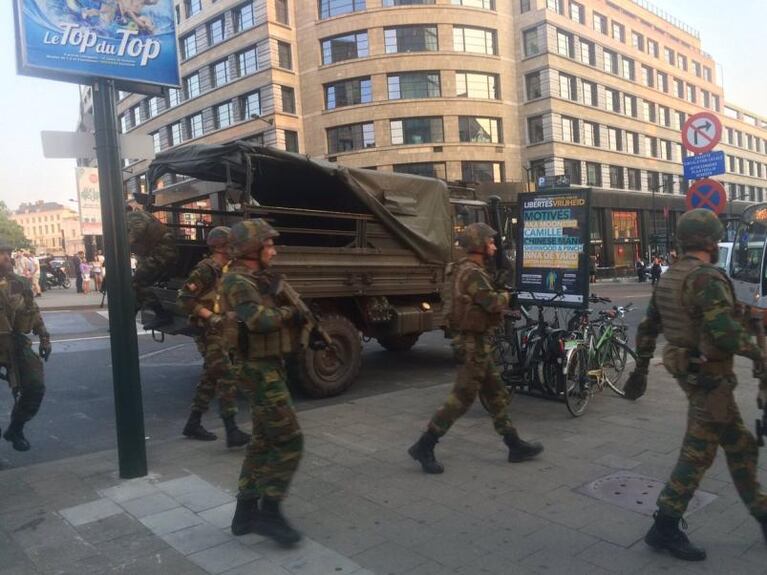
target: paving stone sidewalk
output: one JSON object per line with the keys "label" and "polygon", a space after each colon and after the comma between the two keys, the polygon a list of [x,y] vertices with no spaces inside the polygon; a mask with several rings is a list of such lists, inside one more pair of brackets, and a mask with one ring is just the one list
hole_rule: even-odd
{"label": "paving stone sidewalk", "polygon": [[[404,452],[448,391],[447,385],[407,390],[300,411],[300,420],[306,435],[306,452],[285,511],[307,537],[299,547],[286,551],[255,535],[236,538],[228,532],[242,451],[224,449],[222,441],[206,443],[181,439],[148,443],[151,474],[145,478],[121,482],[116,475],[116,454],[108,452],[0,472],[0,575],[43,574],[194,574],[314,575],[536,573],[599,574],[616,573],[767,573],[767,548],[758,527],[739,501],[721,453],[701,486],[708,496],[688,518],[692,537],[710,552],[706,563],[690,565],[650,551],[641,540],[651,522],[652,493],[644,510],[633,511],[588,495],[588,486],[597,479],[615,475],[665,480],[676,459],[685,422],[685,400],[661,366],[652,365],[649,395],[634,404],[605,392],[595,398],[583,418],[572,418],[561,403],[517,395],[512,406],[513,417],[523,436],[543,441],[546,449],[539,460],[522,464],[507,464],[503,447],[481,407],[475,406],[438,445],[438,453],[447,470],[442,476],[425,476]],[[741,384],[737,392],[746,422],[756,419],[755,386],[746,361],[737,363]]]}

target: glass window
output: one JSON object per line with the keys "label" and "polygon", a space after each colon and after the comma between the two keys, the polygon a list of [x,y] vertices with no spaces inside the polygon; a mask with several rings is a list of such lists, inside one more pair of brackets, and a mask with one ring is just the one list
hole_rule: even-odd
{"label": "glass window", "polygon": [[703,69],[703,74],[704,80],[709,81],[707,82],[712,82],[712,70],[709,68],[704,66]]}
{"label": "glass window", "polygon": [[365,77],[346,80],[325,85],[325,97],[326,109],[330,110],[340,107],[372,102],[372,92],[371,81],[369,77]]}
{"label": "glass window", "polygon": [[619,166],[609,166],[610,183],[610,187],[614,189],[624,189],[624,177],[623,168]]}
{"label": "glass window", "polygon": [[155,153],[159,153],[161,150],[161,140],[159,132],[155,132],[151,134],[151,135],[153,142],[153,148]]}
{"label": "glass window", "polygon": [[253,27],[255,23],[254,9],[253,2],[248,2],[234,9],[234,23],[236,32],[241,32]]}
{"label": "glass window", "polygon": [[441,93],[440,84],[440,76],[439,72],[404,72],[402,73],[389,75],[387,79],[388,85],[388,96],[390,100],[403,99],[426,98],[433,98],[440,97]]}
{"label": "glass window", "polygon": [[534,28],[523,31],[523,35],[524,53],[526,57],[530,57],[539,54],[540,50],[538,28]]}
{"label": "glass window", "polygon": [[227,60],[223,60],[213,64],[213,83],[215,87],[219,87],[227,84],[230,80],[229,69]]}
{"label": "glass window", "polygon": [[668,77],[665,73],[658,71],[657,73],[658,89],[668,94],[669,88]]}
{"label": "glass window", "polygon": [[402,145],[432,143],[440,143],[444,141],[443,134],[443,125],[441,117],[425,117],[421,118],[410,118],[390,121],[391,141],[392,145]]}
{"label": "glass window", "polygon": [[642,83],[646,86],[650,87],[654,87],[654,76],[653,69],[647,66],[642,65],[641,70],[642,68]]}
{"label": "glass window", "polygon": [[168,107],[173,107],[179,105],[181,101],[181,90],[176,88],[168,88]]}
{"label": "glass window", "polygon": [[203,118],[201,112],[192,116],[188,119],[189,123],[189,130],[190,138],[192,139],[200,137],[203,135]]}
{"label": "glass window", "polygon": [[194,73],[184,79],[184,84],[186,96],[186,99],[190,99],[196,97],[200,95],[200,82],[199,73]]}
{"label": "glass window", "polygon": [[678,67],[684,71],[687,71],[688,68],[686,55],[679,54],[677,60]]}
{"label": "glass window", "polygon": [[633,81],[635,78],[635,65],[633,60],[627,58],[623,58],[622,62],[623,76],[625,79]]}
{"label": "glass window", "polygon": [[493,99],[499,99],[500,97],[497,87],[498,85],[498,77],[494,74],[490,74],[466,72],[456,72],[456,97],[463,97]]}
{"label": "glass window", "polygon": [[320,19],[324,19],[353,12],[361,11],[366,9],[365,0],[319,0],[319,15]]}
{"label": "glass window", "polygon": [[560,96],[565,99],[577,101],[577,86],[575,77],[566,74],[560,73]]}
{"label": "glass window", "polygon": [[586,64],[593,66],[597,65],[596,64],[596,54],[595,45],[591,42],[585,40],[581,38],[580,41],[581,61]]}
{"label": "glass window", "polygon": [[[452,5],[458,5],[470,7],[486,9],[491,10],[495,10],[495,0],[451,0]],[[430,2],[433,3],[433,0]]]}
{"label": "glass window", "polygon": [[184,59],[188,59],[194,57],[197,53],[197,49],[196,36],[194,32],[184,37],[181,39],[182,51],[182,55]]}
{"label": "glass window", "polygon": [[564,0],[546,0],[547,8],[556,12],[559,14],[564,14]]}
{"label": "glass window", "polygon": [[261,115],[260,100],[260,92],[256,91],[242,96],[240,107],[242,111],[242,120],[248,120]]}
{"label": "glass window", "polygon": [[421,163],[394,164],[393,171],[397,173],[403,173],[422,176],[442,179],[446,179],[446,165],[443,163],[433,162],[425,162]]}
{"label": "glass window", "polygon": [[581,172],[581,164],[580,160],[566,159],[564,161],[564,174],[569,180],[571,184],[580,185],[582,181]]}
{"label": "glass window", "polygon": [[530,11],[531,7],[531,5],[530,0],[520,0],[520,11],[523,13]]}
{"label": "glass window", "polygon": [[637,110],[636,97],[630,95],[624,94],[624,111],[625,115],[633,117],[637,117]]}
{"label": "glass window", "polygon": [[599,126],[597,123],[593,122],[584,121],[583,126],[583,143],[588,146],[599,148],[600,146],[600,135]]}
{"label": "glass window", "polygon": [[462,180],[468,182],[503,182],[503,167],[501,162],[486,162],[470,161],[468,162],[461,162],[462,174]]}
{"label": "glass window", "polygon": [[586,165],[586,185],[591,186],[602,186],[601,165],[597,163],[587,162]]}
{"label": "glass window", "polygon": [[153,117],[159,114],[159,99],[156,97],[152,97],[148,99],[147,107],[149,118]]}
{"label": "glass window", "polygon": [[281,86],[281,90],[282,112],[294,114],[296,113],[295,98],[295,92],[294,88],[285,86]]}
{"label": "glass window", "polygon": [[659,56],[659,46],[657,42],[648,38],[647,41],[647,49],[649,54],[657,59]]}
{"label": "glass window", "polygon": [[621,42],[625,43],[625,30],[624,26],[616,22],[612,22],[612,34],[614,39]]}
{"label": "glass window", "polygon": [[237,55],[238,69],[238,75],[241,77],[255,73],[258,69],[257,51],[255,47],[238,53]]}
{"label": "glass window", "polygon": [[298,133],[294,131],[286,130],[284,131],[285,141],[285,150],[290,152],[294,152],[299,153]]}
{"label": "glass window", "polygon": [[134,126],[138,126],[141,122],[142,119],[141,114],[141,105],[136,105],[138,106],[134,106],[131,110],[131,115],[133,119],[133,124]]}
{"label": "glass window", "polygon": [[675,52],[671,49],[667,47],[664,47],[664,58],[667,63],[671,65],[675,65]]}
{"label": "glass window", "polygon": [[184,0],[186,11],[186,17],[188,18],[193,16],[201,12],[202,8],[202,0]]}
{"label": "glass window", "polygon": [[544,141],[543,116],[536,116],[534,117],[528,118],[528,136],[530,144],[536,144]]}
{"label": "glass window", "polygon": [[170,131],[171,139],[170,144],[173,146],[177,145],[183,142],[182,122],[176,122],[170,126]]}
{"label": "glass window", "polygon": [[370,122],[335,127],[327,129],[328,152],[332,154],[347,151],[356,150],[375,147],[375,139],[374,124]]}
{"label": "glass window", "polygon": [[278,41],[278,61],[279,67],[290,70],[292,69],[292,55],[291,46],[289,43]]}
{"label": "glass window", "polygon": [[605,87],[605,109],[611,111],[618,113],[620,112],[620,92]]}
{"label": "glass window", "polygon": [[582,82],[583,98],[584,104],[591,106],[598,106],[598,98],[597,85],[591,82],[584,81]]}
{"label": "glass window", "polygon": [[622,138],[622,134],[621,130],[611,127],[607,127],[608,139],[608,146],[610,150],[617,151],[623,151]]}
{"label": "glass window", "polygon": [[218,129],[226,128],[232,124],[234,120],[234,110],[232,102],[226,102],[215,107],[215,124]]}
{"label": "glass window", "polygon": [[571,58],[574,57],[574,42],[573,35],[567,32],[557,29],[557,48],[560,55]]}
{"label": "glass window", "polygon": [[433,25],[422,26],[421,24],[414,26],[405,26],[397,28],[388,28],[384,29],[385,49],[386,53],[401,53],[431,51],[438,51],[437,31],[437,27]]}
{"label": "glass window", "polygon": [[208,34],[209,44],[213,45],[223,41],[224,37],[224,22],[223,17],[211,21],[208,25]]}
{"label": "glass window", "polygon": [[527,100],[531,100],[542,97],[541,76],[541,71],[535,71],[537,72],[530,73],[525,76]]}
{"label": "glass window", "polygon": [[367,32],[358,32],[346,35],[338,36],[322,40],[322,63],[327,64],[352,59],[367,57],[369,54],[368,49],[368,36]]}
{"label": "glass window", "polygon": [[128,119],[126,115],[121,115],[120,117],[119,115],[120,128],[120,132],[124,134],[125,132],[126,134],[129,129]]}
{"label": "glass window", "polygon": [[604,70],[609,73],[618,74],[618,58],[617,54],[613,52],[608,50],[603,50],[604,60]]}
{"label": "glass window", "polygon": [[570,18],[575,21],[581,24],[585,24],[585,12],[583,6],[571,0],[570,3]]}
{"label": "glass window", "polygon": [[644,36],[637,32],[632,31],[632,46],[636,49],[640,51],[644,52]]}
{"label": "glass window", "polygon": [[562,142],[579,143],[580,141],[579,124],[577,118],[562,116]]}
{"label": "glass window", "polygon": [[492,30],[476,28],[460,27],[453,26],[453,31],[454,51],[497,55],[496,31]]}
{"label": "glass window", "polygon": [[285,24],[289,24],[288,0],[275,0],[276,20],[280,23]]}
{"label": "glass window", "polygon": [[489,118],[460,116],[459,119],[459,142],[493,143],[500,143],[503,141],[501,127],[501,120],[497,118]]}
{"label": "glass window", "polygon": [[688,83],[686,87],[687,89],[687,100],[692,103],[696,103],[696,91],[695,86],[689,84]]}
{"label": "glass window", "polygon": [[702,67],[700,63],[694,60],[692,62],[694,74],[698,77],[702,77]]}
{"label": "glass window", "polygon": [[593,29],[603,34],[607,34],[607,18],[604,16],[596,12],[593,12]]}

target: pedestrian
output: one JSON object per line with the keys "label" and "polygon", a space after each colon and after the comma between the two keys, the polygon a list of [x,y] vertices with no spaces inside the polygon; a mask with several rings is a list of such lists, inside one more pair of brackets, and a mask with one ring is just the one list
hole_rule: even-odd
{"label": "pedestrian", "polygon": [[652,296],[645,316],[637,330],[636,342],[638,359],[624,389],[626,399],[636,400],[646,391],[648,368],[659,334],[663,333],[667,342],[663,355],[664,366],[676,379],[688,398],[689,406],[686,431],[678,461],[668,482],[658,497],[654,524],[645,537],[645,543],[657,549],[666,549],[680,559],[694,561],[706,559],[705,551],[691,543],[679,524],[706,471],[712,465],[719,445],[725,451],[730,474],[741,498],[753,516],[758,520],[767,540],[767,496],[761,491],[757,478],[758,449],[755,438],[745,427],[733,394],[737,381],[733,371],[733,355],[741,355],[754,360],[755,376],[760,378],[759,400],[767,400],[767,376],[765,372],[763,351],[754,343],[742,323],[742,309],[738,309],[730,280],[715,264],[718,258],[718,243],[723,233],[723,226],[717,216],[707,209],[696,209],[685,213],[678,221],[677,240],[683,256],[662,276]]}
{"label": "pedestrian", "polygon": [[659,257],[655,257],[652,264],[651,269],[651,283],[653,287],[659,282],[662,272],[661,262]]}
{"label": "pedestrian", "polygon": [[76,278],[76,293],[83,293],[83,278],[82,274],[81,265],[84,260],[84,251],[79,251],[72,259],[72,265],[73,265]]}
{"label": "pedestrian", "polygon": [[490,336],[501,321],[503,312],[509,306],[510,294],[505,291],[496,291],[487,272],[487,266],[497,250],[494,241],[497,232],[485,223],[474,223],[463,229],[462,244],[468,255],[457,262],[453,268],[452,308],[449,313],[450,326],[459,334],[453,339],[453,347],[460,362],[455,384],[445,403],[435,412],[421,438],[409,449],[410,456],[420,463],[425,473],[443,473],[444,467],[435,458],[434,449],[439,439],[446,434],[455,421],[467,411],[479,392],[492,417],[495,430],[501,435],[508,449],[508,462],[519,462],[532,458],[544,450],[540,444],[526,442],[520,438],[507,413],[510,396],[492,359]]}
{"label": "pedestrian", "polygon": [[595,284],[597,276],[597,256],[594,254],[592,254],[589,259],[589,265],[590,283]]}
{"label": "pedestrian", "polygon": [[[0,238],[0,366],[4,372],[4,377],[9,383],[14,400],[10,424],[3,436],[18,451],[29,451],[30,445],[23,432],[25,424],[35,416],[42,402],[45,391],[42,357],[46,362],[51,352],[50,338],[34,298],[32,289],[28,280],[14,273],[11,261],[11,244],[3,238]],[[31,332],[39,337],[38,355],[32,349],[32,343],[26,335]]]}
{"label": "pedestrian", "polygon": [[303,454],[303,437],[287,385],[283,355],[294,351],[293,344],[297,341],[296,332],[307,319],[298,309],[290,304],[282,289],[283,279],[269,269],[276,252],[273,241],[279,234],[264,219],[251,219],[234,224],[230,234],[230,251],[234,259],[223,276],[219,292],[222,316],[228,317],[226,330],[228,346],[232,354],[239,388],[246,396],[251,410],[253,432],[241,470],[236,508],[231,527],[234,536],[253,532],[268,537],[285,547],[297,543],[301,536],[282,515],[281,506]]}
{"label": "pedestrian", "polygon": [[213,441],[218,437],[204,428],[201,422],[202,415],[208,410],[211,401],[217,393],[219,402],[219,412],[224,422],[227,448],[247,445],[251,436],[239,429],[235,421],[237,410],[237,388],[229,356],[224,342],[222,333],[223,317],[217,312],[219,307],[216,303],[218,288],[222,274],[222,268],[229,262],[228,245],[230,228],[221,226],[210,230],[206,242],[210,250],[210,257],[205,258],[196,265],[180,290],[178,297],[180,306],[188,314],[190,323],[202,332],[194,339],[203,358],[202,376],[197,386],[189,418],[182,432],[185,437],[205,441]]}
{"label": "pedestrian", "polygon": [[40,282],[41,276],[41,270],[39,258],[35,254],[29,253],[28,258],[31,264],[31,283],[33,291],[35,297],[40,297],[42,293]]}
{"label": "pedestrian", "polygon": [[92,263],[91,270],[91,275],[94,280],[94,290],[98,292],[102,292],[102,285],[104,274],[104,257],[100,251],[98,251]]}
{"label": "pedestrian", "polygon": [[91,266],[85,259],[81,259],[80,269],[82,280],[83,294],[89,294],[90,290]]}

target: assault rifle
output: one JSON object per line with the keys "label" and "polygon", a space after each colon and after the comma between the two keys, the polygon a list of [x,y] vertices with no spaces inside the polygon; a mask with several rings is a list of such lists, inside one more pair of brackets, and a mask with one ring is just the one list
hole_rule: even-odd
{"label": "assault rifle", "polygon": [[301,344],[304,348],[308,347],[314,350],[327,349],[333,350],[333,342],[331,337],[320,325],[319,320],[297,293],[286,281],[280,280],[275,291],[278,294],[282,293],[291,305],[297,309],[307,322],[302,331],[301,340]]}
{"label": "assault rifle", "polygon": [[[757,339],[757,345],[762,351],[764,356],[767,357],[767,340],[765,333],[763,316],[760,312],[759,314],[750,314],[750,320]],[[758,406],[762,411],[761,418],[757,419],[755,429],[757,442],[759,447],[763,447],[765,444],[764,438],[767,434],[767,405],[762,400],[760,396],[757,401]],[[760,387],[767,383],[760,379]],[[758,368],[764,370],[764,364]]]}

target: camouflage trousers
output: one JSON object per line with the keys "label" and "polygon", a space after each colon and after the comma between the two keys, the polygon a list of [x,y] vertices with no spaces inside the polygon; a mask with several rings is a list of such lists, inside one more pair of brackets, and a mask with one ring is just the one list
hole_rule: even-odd
{"label": "camouflage trousers", "polygon": [[460,363],[455,383],[446,401],[433,416],[428,426],[429,431],[441,438],[458,418],[465,414],[479,394],[491,415],[496,432],[502,435],[513,432],[514,428],[508,415],[508,408],[511,396],[501,379],[499,372],[493,361],[489,337],[484,334],[462,333],[452,342]]}
{"label": "camouflage trousers", "polygon": [[237,385],[231,362],[220,337],[205,333],[194,340],[203,359],[203,368],[201,378],[197,386],[192,405],[192,410],[204,413],[208,410],[211,401],[218,393],[219,411],[222,418],[235,415],[238,411],[236,403]]}
{"label": "camouflage trousers", "polygon": [[248,445],[239,480],[239,499],[249,499],[260,497],[283,500],[303,454],[303,437],[287,385],[285,369],[282,360],[276,358],[241,362],[236,365],[239,388],[247,397],[251,411],[253,430],[251,441]]}
{"label": "camouflage trousers", "polygon": [[21,337],[16,341],[14,358],[17,363],[19,378],[18,385],[11,390],[15,401],[11,416],[13,420],[24,423],[30,420],[37,414],[43,399],[45,392],[43,364],[42,360],[32,349],[31,341],[25,337]]}
{"label": "camouflage trousers", "polygon": [[758,518],[767,517],[767,497],[761,490],[757,478],[758,448],[754,437],[745,426],[734,398],[733,391],[737,382],[734,375],[721,377],[721,383],[712,389],[691,386],[680,380],[689,400],[687,427],[680,455],[670,479],[657,500],[659,510],[665,514],[674,517],[682,516],[708,468],[712,465],[719,446],[724,450],[729,470],[738,493],[752,515]]}

